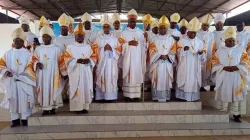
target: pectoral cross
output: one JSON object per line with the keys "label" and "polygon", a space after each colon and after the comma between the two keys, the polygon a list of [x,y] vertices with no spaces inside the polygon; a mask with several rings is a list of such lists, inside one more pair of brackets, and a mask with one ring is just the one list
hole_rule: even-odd
{"label": "pectoral cross", "polygon": [[18,72],[21,64],[22,66],[22,63],[18,60],[20,59],[16,59],[17,69],[17,74]]}
{"label": "pectoral cross", "polygon": [[165,45],[161,46],[165,49],[166,49]]}
{"label": "pectoral cross", "polygon": [[228,54],[227,58],[229,62],[229,66],[231,66],[231,61],[233,58]]}
{"label": "pectoral cross", "polygon": [[49,57],[45,54],[44,53],[45,64],[46,66],[49,59]]}
{"label": "pectoral cross", "polygon": [[84,60],[86,58],[85,54],[82,54]]}

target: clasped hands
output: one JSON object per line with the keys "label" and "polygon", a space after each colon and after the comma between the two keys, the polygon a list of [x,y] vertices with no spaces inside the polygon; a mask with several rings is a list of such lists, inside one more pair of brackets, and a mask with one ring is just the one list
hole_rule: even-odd
{"label": "clasped hands", "polygon": [[171,63],[172,63],[168,55],[162,55],[158,58],[162,60],[167,60]]}
{"label": "clasped hands", "polygon": [[238,71],[239,70],[237,66],[226,66],[222,68],[224,69],[222,70],[228,71],[226,72],[231,72]]}
{"label": "clasped hands", "polygon": [[[186,51],[190,49],[190,47],[189,46],[185,46],[184,49],[184,51]],[[203,54],[203,51],[198,51],[198,54],[201,55]]]}

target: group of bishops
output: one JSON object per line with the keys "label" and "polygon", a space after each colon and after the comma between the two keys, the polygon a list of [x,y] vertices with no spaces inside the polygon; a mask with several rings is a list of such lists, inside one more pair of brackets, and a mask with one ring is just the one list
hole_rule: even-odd
{"label": "group of bishops", "polygon": [[[221,111],[229,111],[235,121],[240,122],[242,112],[245,108],[244,101],[246,97],[248,78],[250,66],[247,52],[250,50],[249,35],[244,29],[244,23],[237,25],[237,30],[233,27],[229,27],[224,30],[223,25],[225,21],[225,17],[221,14],[216,14],[214,21],[216,30],[212,32],[209,31],[209,27],[213,20],[212,16],[208,14],[199,19],[195,17],[188,22],[184,19],[180,21],[180,16],[177,12],[170,16],[170,20],[164,15],[158,20],[153,19],[149,13],[142,18],[144,30],[139,29],[136,25],[138,16],[136,11],[133,9],[128,12],[128,24],[125,30],[121,30],[119,14],[115,13],[112,18],[105,14],[101,19],[102,30],[98,32],[94,32],[91,28],[92,22],[91,14],[85,13],[81,18],[81,22],[74,28],[74,19],[64,13],[58,18],[61,34],[56,37],[53,30],[53,26],[43,15],[40,20],[40,33],[38,37],[31,32],[29,28],[29,18],[23,14],[19,20],[22,27],[16,29],[12,34],[13,43],[12,48],[4,54],[0,61],[0,83],[5,91],[5,96],[1,106],[10,110],[12,123],[12,128],[20,125],[27,126],[27,119],[31,114],[33,106],[38,103],[43,110],[42,115],[54,115],[57,108],[63,105],[63,98],[68,98],[69,101],[70,111],[75,111],[77,114],[88,113],[89,106],[93,99],[101,101],[105,100],[109,102],[118,99],[118,87],[122,89],[124,97],[128,101],[137,101],[141,98],[142,84],[145,83],[145,88],[151,89],[152,95],[152,100],[160,102],[170,101],[171,89],[175,89],[175,98],[186,101],[196,101],[200,99],[200,91],[209,90],[207,87],[216,91],[215,99],[221,101]],[[180,26],[180,31],[175,27]]]}

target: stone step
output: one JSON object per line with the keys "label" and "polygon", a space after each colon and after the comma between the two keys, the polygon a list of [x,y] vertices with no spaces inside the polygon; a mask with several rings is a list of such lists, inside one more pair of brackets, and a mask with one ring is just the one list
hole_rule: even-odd
{"label": "stone step", "polygon": [[137,111],[123,111],[125,110],[117,111],[91,111],[87,114],[81,115],[74,113],[76,112],[62,111],[58,111],[56,115],[48,116],[42,116],[40,111],[34,114],[28,119],[29,123],[29,126],[55,125],[63,125],[86,124],[133,124],[164,123],[206,123],[225,122],[229,122],[229,116],[227,113],[221,112],[215,109],[211,108],[205,108],[202,110],[173,110],[169,111],[165,110],[159,110]]}
{"label": "stone step", "polygon": [[130,103],[118,102],[116,103],[92,103],[90,106],[90,110],[105,110],[103,111],[108,110],[201,110],[202,104],[201,102],[166,102],[162,103],[156,102],[144,102]]}
{"label": "stone step", "polygon": [[250,135],[250,124],[245,122],[240,124],[238,123],[231,122],[229,123],[210,123],[212,124],[204,123],[193,124],[191,123],[187,124],[185,123],[175,124],[171,123],[165,124],[113,124],[105,125],[101,124],[71,125],[66,125],[44,126],[31,126],[27,127],[7,128],[0,132],[1,140],[32,140],[63,139],[69,139],[92,138],[117,138],[140,137],[154,137],[177,136],[202,136],[235,135]]}

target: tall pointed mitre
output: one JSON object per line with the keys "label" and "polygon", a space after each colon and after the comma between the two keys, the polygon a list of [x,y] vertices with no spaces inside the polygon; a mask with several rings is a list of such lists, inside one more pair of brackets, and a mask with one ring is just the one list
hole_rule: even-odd
{"label": "tall pointed mitre", "polygon": [[70,23],[70,21],[69,16],[68,16],[64,13],[59,17],[58,22],[60,26],[67,26],[68,27]]}
{"label": "tall pointed mitre", "polygon": [[235,28],[230,26],[230,27],[227,28],[224,32],[224,38],[225,40],[231,38],[236,38],[236,29]]}
{"label": "tall pointed mitre", "polygon": [[20,24],[25,24],[29,25],[30,21],[31,20],[27,17],[29,16],[27,16],[23,14],[23,15],[20,16],[19,21]]}
{"label": "tall pointed mitre", "polygon": [[12,36],[11,34],[13,41],[15,38],[19,38],[23,40],[24,42],[26,40],[26,36],[23,30],[24,29],[18,28],[16,29],[12,32]]}
{"label": "tall pointed mitre", "polygon": [[219,13],[215,15],[214,22],[216,25],[218,22],[222,22],[224,25],[225,20],[226,20],[223,14],[221,13]]}
{"label": "tall pointed mitre", "polygon": [[138,15],[136,11],[133,9],[131,9],[128,13],[127,18],[128,16],[128,19],[134,18],[137,19]]}
{"label": "tall pointed mitre", "polygon": [[54,37],[55,36],[53,31],[51,27],[47,26],[43,26],[40,31],[40,36],[41,38],[44,34],[51,35],[49,36]]}
{"label": "tall pointed mitre", "polygon": [[179,23],[179,27],[187,27],[188,23],[186,19],[182,19]]}
{"label": "tall pointed mitre", "polygon": [[155,19],[152,21],[151,28],[158,27],[158,21]]}
{"label": "tall pointed mitre", "polygon": [[74,18],[73,18],[70,16],[68,16],[70,21],[70,24],[74,24]]}
{"label": "tall pointed mitre", "polygon": [[146,24],[150,24],[151,26],[153,18],[152,17],[150,14],[146,14],[142,19],[143,23]]}
{"label": "tall pointed mitre", "polygon": [[214,18],[210,15],[212,14],[207,14],[203,16],[200,21],[201,21],[202,24],[206,24],[210,25],[212,23],[213,19]]}
{"label": "tall pointed mitre", "polygon": [[120,15],[118,13],[114,13],[112,16],[112,23],[116,22],[114,21],[119,21],[120,23]]}
{"label": "tall pointed mitre", "polygon": [[91,15],[86,12],[82,15],[81,19],[83,23],[86,21],[92,22],[92,18]]}
{"label": "tall pointed mitre", "polygon": [[100,22],[102,26],[106,24],[110,25],[110,27],[112,23],[110,17],[106,14],[104,14],[101,19]]}
{"label": "tall pointed mitre", "polygon": [[40,19],[40,27],[47,26],[49,25],[49,22],[43,15]]}
{"label": "tall pointed mitre", "polygon": [[195,17],[188,23],[187,27],[188,31],[190,31],[197,32],[201,27],[201,25],[197,17]]}
{"label": "tall pointed mitre", "polygon": [[74,35],[80,35],[78,34],[84,35],[86,33],[83,27],[83,23],[79,22],[81,23],[77,23],[79,24],[75,27],[74,31]]}
{"label": "tall pointed mitre", "polygon": [[180,15],[177,13],[175,13],[170,16],[170,20],[171,22],[175,22],[178,23],[180,19]]}
{"label": "tall pointed mitre", "polygon": [[168,19],[164,14],[159,20],[158,25],[159,26],[163,26],[161,25],[168,26],[170,25],[170,23]]}

